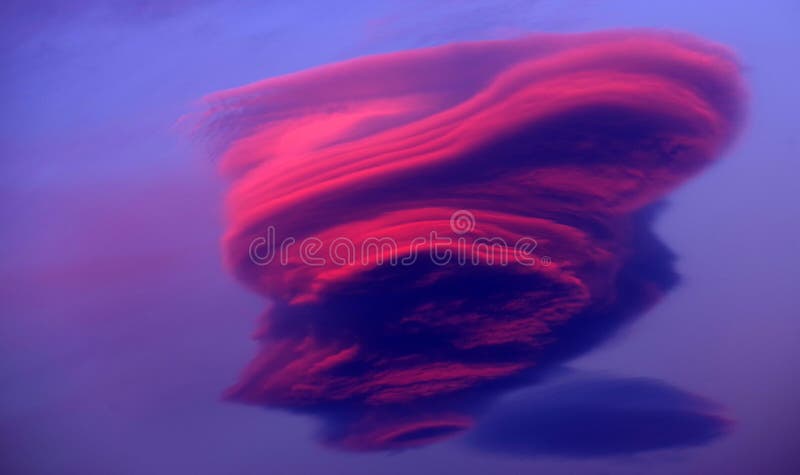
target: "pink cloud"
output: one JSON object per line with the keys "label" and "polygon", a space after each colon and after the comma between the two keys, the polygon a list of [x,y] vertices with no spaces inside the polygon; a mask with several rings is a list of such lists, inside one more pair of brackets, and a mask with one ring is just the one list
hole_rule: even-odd
{"label": "pink cloud", "polygon": [[[653,207],[671,191],[714,161],[735,136],[743,115],[744,94],[737,61],[726,48],[684,35],[638,31],[567,35],[539,35],[510,40],[465,43],[356,59],[216,93],[207,98],[206,130],[222,143],[221,168],[233,180],[227,201],[228,227],[222,244],[227,265],[239,280],[272,301],[257,335],[264,347],[227,396],[250,403],[328,413],[334,407],[361,408],[338,442],[348,448],[386,448],[408,445],[417,427],[424,441],[469,427],[468,415],[450,411],[437,426],[435,417],[387,417],[405,404],[428,414],[443,414],[437,405],[453,406],[486,387],[551,367],[599,343],[624,322],[648,308],[675,283],[670,254],[648,230]],[[457,253],[466,245],[476,265],[436,265],[425,258],[407,266],[386,263],[394,257],[379,249],[360,265],[308,264],[299,245],[288,249],[284,262],[254,263],[251,246],[271,225],[281,239],[319,239],[321,252],[330,254],[337,237],[360,245],[372,238],[390,238],[402,258],[414,252],[414,239],[434,232],[453,241],[441,249]],[[511,243],[526,237],[535,238],[539,265],[492,265],[488,251],[474,244],[492,236]],[[458,210],[470,211],[475,228],[460,234],[449,221]]]}

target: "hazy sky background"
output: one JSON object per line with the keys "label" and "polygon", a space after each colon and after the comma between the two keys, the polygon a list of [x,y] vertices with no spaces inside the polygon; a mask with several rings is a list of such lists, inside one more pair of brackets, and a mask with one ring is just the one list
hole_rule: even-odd
{"label": "hazy sky background", "polygon": [[[137,474],[452,473],[578,473],[735,474],[800,473],[799,293],[800,215],[798,211],[800,76],[800,4],[793,0],[752,1],[598,0],[489,1],[303,2],[76,1],[10,1],[0,7],[0,266],[0,464],[25,473]],[[676,192],[655,229],[678,256],[683,283],[612,342],[572,363],[575,368],[659,379],[724,404],[736,422],[734,433],[705,447],[620,458],[580,460],[511,458],[472,451],[457,439],[422,449],[392,454],[349,454],[321,448],[314,440],[315,419],[220,402],[219,397],[256,349],[247,339],[264,304],[235,283],[221,268],[218,243],[224,182],[216,175],[215,164],[182,135],[175,122],[205,93],[356,56],[462,40],[513,36],[530,31],[576,32],[616,27],[654,27],[688,31],[728,45],[740,54],[751,90],[749,122],[739,141],[720,163]]]}

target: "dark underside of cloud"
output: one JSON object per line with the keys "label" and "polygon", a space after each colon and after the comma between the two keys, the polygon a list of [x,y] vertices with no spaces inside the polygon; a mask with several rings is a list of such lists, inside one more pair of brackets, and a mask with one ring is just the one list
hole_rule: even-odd
{"label": "dark underside of cloud", "polygon": [[525,390],[500,403],[481,418],[476,429],[466,438],[471,445],[485,451],[527,456],[591,457],[627,455],[659,449],[682,448],[707,444],[730,430],[731,423],[716,405],[698,396],[687,393],[658,381],[646,379],[620,379],[593,377],[581,380]]}
{"label": "dark underside of cloud", "polygon": [[[635,31],[536,36],[513,40],[466,43],[357,59],[269,80],[209,96],[203,130],[220,143],[222,169],[233,181],[227,202],[228,226],[222,245],[228,269],[244,284],[271,301],[256,335],[262,349],[227,395],[231,400],[321,415],[327,422],[326,442],[355,451],[420,446],[471,428],[483,408],[504,390],[537,381],[550,370],[603,342],[625,323],[642,314],[676,283],[671,252],[650,232],[653,217],[666,195],[715,160],[734,136],[742,116],[743,96],[738,64],[726,48],[684,35]],[[344,239],[359,248],[370,239],[387,239],[395,244],[393,251],[378,247],[357,264],[342,265],[330,259],[310,266],[301,246],[290,247],[280,259],[254,261],[253,248],[271,227],[278,242],[316,240],[318,255],[334,256],[336,240]],[[478,241],[497,238],[506,243],[536,240],[533,265],[514,249],[512,262],[500,266]],[[432,253],[465,253],[469,264],[436,262]],[[463,230],[451,218],[466,210],[470,220]],[[415,241],[434,232],[450,243]],[[392,258],[407,258],[416,252],[414,263],[392,264]]]}

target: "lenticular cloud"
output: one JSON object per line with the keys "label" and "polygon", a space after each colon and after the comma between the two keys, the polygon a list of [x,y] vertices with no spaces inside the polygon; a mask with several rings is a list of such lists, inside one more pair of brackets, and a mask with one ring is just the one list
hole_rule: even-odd
{"label": "lenticular cloud", "polygon": [[[636,31],[568,35],[541,35],[512,40],[464,43],[350,60],[210,95],[207,130],[222,142],[221,168],[233,180],[227,204],[229,222],[223,245],[226,263],[239,280],[271,302],[256,335],[263,347],[228,395],[237,401],[322,414],[327,422],[326,441],[351,449],[380,449],[420,445],[471,427],[475,408],[499,389],[534,376],[601,342],[626,321],[645,310],[675,283],[671,254],[649,231],[655,203],[713,161],[733,138],[742,114],[742,91],[736,59],[723,47],[682,35]],[[490,248],[477,242],[509,242],[511,259],[498,265]],[[343,252],[377,239],[395,246],[379,245],[343,264]],[[514,243],[529,241],[524,257]],[[274,242],[295,243],[276,252]],[[443,263],[433,256],[462,256]],[[265,244],[268,227],[276,240]]]}

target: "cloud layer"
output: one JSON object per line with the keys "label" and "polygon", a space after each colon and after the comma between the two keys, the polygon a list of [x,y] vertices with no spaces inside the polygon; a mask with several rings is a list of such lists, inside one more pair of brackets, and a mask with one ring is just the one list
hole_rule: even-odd
{"label": "cloud layer", "polygon": [[540,389],[527,390],[493,408],[483,417],[475,432],[469,436],[470,443],[482,450],[526,456],[588,457],[626,455],[652,450],[695,446],[705,444],[728,432],[732,424],[719,407],[701,397],[684,392],[659,381],[640,378],[617,378],[590,376]]}
{"label": "cloud layer", "polygon": [[[465,43],[357,59],[267,80],[209,96],[205,130],[220,143],[221,167],[232,180],[223,248],[228,267],[242,283],[271,300],[256,336],[264,345],[227,396],[243,402],[322,414],[329,421],[328,442],[350,449],[397,448],[425,444],[471,427],[474,411],[498,391],[531,378],[603,341],[619,326],[655,303],[675,282],[671,254],[649,231],[656,204],[675,188],[711,163],[734,137],[742,116],[743,91],[736,60],[725,48],[683,35],[637,31],[568,35],[539,35],[512,40]],[[255,262],[252,247],[272,226],[280,242],[315,239],[319,255],[335,255],[337,238],[357,245],[378,237],[397,244],[393,251],[378,247],[356,266],[330,262],[310,265],[301,245],[290,246],[280,260]],[[479,240],[498,238],[510,244],[528,238],[535,241],[535,265],[498,265]],[[465,252],[470,265],[436,263],[426,252]],[[450,217],[466,209],[473,220],[466,233],[454,227]],[[406,266],[391,262],[416,252],[424,257]],[[433,231],[444,240],[418,242]]]}

